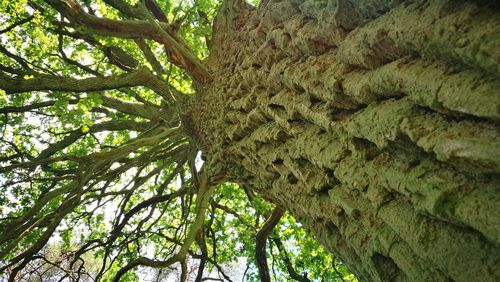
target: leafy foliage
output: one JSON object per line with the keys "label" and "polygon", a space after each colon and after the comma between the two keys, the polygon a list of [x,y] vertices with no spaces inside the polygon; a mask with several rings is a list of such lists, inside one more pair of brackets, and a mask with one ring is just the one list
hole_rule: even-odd
{"label": "leafy foliage", "polygon": [[[25,0],[0,2],[0,114],[0,272],[11,280],[32,280],[36,276],[44,280],[64,278],[68,280],[140,281],[146,276],[166,277],[180,268],[180,277],[221,277],[229,281],[237,273],[229,267],[236,264],[248,281],[259,281],[255,258],[255,237],[272,210],[272,206],[250,190],[231,183],[218,183],[211,180],[210,169],[201,166],[197,148],[182,131],[179,109],[196,91],[189,72],[175,54],[193,54],[201,60],[208,56],[212,22],[220,3],[210,0],[182,1],[149,1],[162,11],[167,22],[156,21],[181,47],[176,49],[154,36],[138,36],[131,31],[103,30],[101,25],[91,26],[97,21],[113,20],[122,23],[140,23],[153,29],[150,17],[155,15],[152,8],[138,1],[105,0],[97,1],[47,0]],[[295,272],[314,280],[355,279],[337,259],[320,247],[292,217],[285,215],[269,237],[267,251],[275,281],[287,281],[290,277],[290,264]],[[150,14],[146,16],[141,8],[148,7]]]}

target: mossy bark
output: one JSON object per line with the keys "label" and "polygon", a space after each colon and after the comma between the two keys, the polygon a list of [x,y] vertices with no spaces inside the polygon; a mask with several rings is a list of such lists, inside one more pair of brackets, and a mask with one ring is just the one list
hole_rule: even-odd
{"label": "mossy bark", "polygon": [[241,1],[225,1],[214,26],[213,46],[209,60],[215,79],[204,87],[184,121],[193,137],[205,151],[213,168],[225,173],[224,177],[250,187],[271,201],[287,209],[329,249],[343,259],[353,272],[363,281],[499,281],[500,274],[500,9],[487,1],[422,1],[342,0],[276,1],[270,0],[254,8]]}

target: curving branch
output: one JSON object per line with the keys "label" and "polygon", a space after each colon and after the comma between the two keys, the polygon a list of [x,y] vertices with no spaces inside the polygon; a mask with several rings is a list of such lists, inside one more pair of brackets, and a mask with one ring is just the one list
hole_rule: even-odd
{"label": "curving branch", "polygon": [[290,259],[283,243],[278,237],[274,236],[273,235],[272,239],[279,251],[283,256],[284,262],[288,272],[289,273],[291,278],[297,281],[306,282],[311,282],[311,280],[307,278],[307,272],[306,274],[305,272],[303,276],[296,272]]}
{"label": "curving branch", "polygon": [[180,248],[176,254],[164,261],[154,260],[144,257],[137,258],[131,261],[125,266],[119,270],[113,280],[113,281],[118,282],[123,275],[130,270],[138,266],[146,266],[156,268],[164,268],[178,262],[182,262],[189,252],[189,249],[198,236],[203,227],[206,211],[213,193],[215,190],[215,183],[212,182],[210,177],[203,171],[200,175],[201,180],[199,186],[197,187],[197,193],[196,208],[197,214],[195,220],[191,225]]}
{"label": "curving branch", "polygon": [[279,207],[276,207],[273,211],[271,215],[267,220],[262,227],[258,232],[256,236],[256,259],[260,277],[262,281],[267,282],[271,281],[270,278],[269,269],[267,264],[266,251],[266,242],[269,235],[273,229],[278,223],[285,212],[286,211]]}

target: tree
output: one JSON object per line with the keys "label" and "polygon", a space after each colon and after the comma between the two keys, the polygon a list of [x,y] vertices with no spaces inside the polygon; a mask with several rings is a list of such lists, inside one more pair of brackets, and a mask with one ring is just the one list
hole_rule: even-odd
{"label": "tree", "polygon": [[[266,255],[274,245],[281,259],[275,260],[287,277],[307,281],[306,272],[297,272],[289,256],[295,252],[280,241],[287,231],[274,227],[285,210],[314,234],[315,238],[344,262],[362,281],[494,281],[500,279],[500,94],[500,8],[493,1],[265,0],[255,7],[241,0],[223,0],[210,30],[208,26],[217,8],[209,1],[198,0],[187,9],[169,2],[104,0],[98,4],[89,1],[49,0],[3,4],[10,16],[2,30],[0,87],[4,90],[2,152],[3,212],[0,252],[12,278],[36,257],[55,232],[67,238],[74,226],[65,225],[86,222],[90,234],[83,234],[73,258],[89,252],[104,260],[96,277],[132,278],[135,266],[166,268],[178,262],[186,279],[188,257],[200,259],[197,281],[201,281],[206,263],[220,268],[216,258],[235,255],[218,249],[217,241],[234,242],[220,230],[225,230],[218,212],[224,211],[246,225],[262,227],[256,235],[255,254],[261,280],[271,279]],[[118,212],[109,231],[101,225],[106,216],[93,211],[110,202]],[[346,276],[334,257],[333,266],[320,273],[326,280]],[[143,255],[147,244],[166,247],[155,250],[154,258]],[[203,169],[196,169],[198,151],[202,151]],[[246,197],[253,203],[256,212],[246,212]],[[320,267],[315,262],[302,265],[298,267]],[[169,184],[177,179],[179,189]],[[261,225],[261,214],[269,220]]]}

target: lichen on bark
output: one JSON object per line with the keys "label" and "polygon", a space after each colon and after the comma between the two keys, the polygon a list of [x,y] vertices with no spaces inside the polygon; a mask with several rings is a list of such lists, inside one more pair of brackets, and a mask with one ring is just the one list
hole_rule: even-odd
{"label": "lichen on bark", "polygon": [[224,2],[214,27],[213,47],[209,59],[215,79],[204,86],[185,119],[191,133],[218,169],[230,171],[228,178],[253,189],[271,201],[287,209],[329,249],[340,257],[362,281],[494,281],[500,279],[500,132],[498,124],[500,117],[500,50],[499,46],[500,10],[493,3],[470,1],[384,1],[380,0],[354,1],[343,0],[317,1],[263,1],[257,9],[237,0]]}

